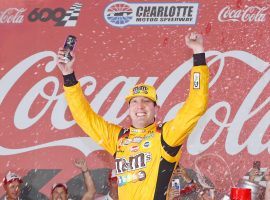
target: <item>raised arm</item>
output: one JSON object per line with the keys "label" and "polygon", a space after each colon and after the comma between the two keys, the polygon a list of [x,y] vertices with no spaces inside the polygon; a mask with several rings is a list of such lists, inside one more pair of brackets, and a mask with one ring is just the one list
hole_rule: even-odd
{"label": "raised arm", "polygon": [[194,65],[191,71],[191,75],[189,96],[183,106],[178,112],[175,118],[169,122],[165,123],[163,130],[163,139],[168,146],[172,147],[176,147],[181,145],[186,137],[188,136],[196,125],[201,116],[204,114],[207,108],[208,100],[208,93],[209,71],[206,65],[203,43],[203,39],[202,35],[194,33],[186,35],[185,39],[186,45],[194,51],[193,59]]}
{"label": "raised arm", "polygon": [[65,51],[63,48],[59,48],[57,59],[57,64],[63,76],[64,80],[64,88],[66,100],[71,112],[74,119],[77,123],[83,130],[89,136],[100,145],[103,147],[112,155],[116,152],[116,144],[117,140],[121,127],[107,122],[100,116],[94,112],[84,95],[80,85],[77,80],[74,72],[73,67],[75,59],[75,53],[71,52],[72,59],[68,62],[64,62],[66,61],[64,57]]}
{"label": "raised arm", "polygon": [[82,200],[84,199],[87,200],[85,199],[91,200],[89,199],[94,199],[94,198],[96,191],[94,183],[90,174],[90,170],[89,172],[86,161],[83,159],[76,159],[74,163],[76,167],[77,167],[81,170],[83,175],[86,188],[86,192],[83,197]]}

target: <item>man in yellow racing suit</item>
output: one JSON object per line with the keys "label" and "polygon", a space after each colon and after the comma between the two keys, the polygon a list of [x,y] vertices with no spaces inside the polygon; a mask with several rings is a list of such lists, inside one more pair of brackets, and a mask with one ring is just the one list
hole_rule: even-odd
{"label": "man in yellow racing suit", "polygon": [[149,200],[153,199],[161,200],[166,199],[167,193],[167,189],[172,173],[180,158],[181,152],[181,146],[207,108],[208,96],[208,86],[209,72],[206,64],[203,46],[203,39],[200,34],[192,33],[185,36],[186,45],[193,50],[194,67],[192,68],[189,95],[185,103],[179,111],[174,119],[162,124],[155,123],[155,117],[158,111],[157,98],[155,87],[145,84],[140,84],[133,87],[126,98],[126,100],[129,105],[129,116],[131,120],[131,124],[130,128],[126,129],[114,124],[106,122],[103,118],[94,112],[86,99],[78,82],[75,77],[73,69],[74,58],[68,63],[64,63],[64,49],[60,48],[58,54],[58,59],[57,63],[64,77],[64,87],[66,99],[73,116],[77,123],[84,131],[88,135],[115,157],[115,164],[118,180],[118,191],[120,200]]}

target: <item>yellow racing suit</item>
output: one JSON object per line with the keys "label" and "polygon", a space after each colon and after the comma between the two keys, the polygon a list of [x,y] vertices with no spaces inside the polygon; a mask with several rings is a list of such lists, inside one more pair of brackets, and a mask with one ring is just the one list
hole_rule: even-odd
{"label": "yellow racing suit", "polygon": [[152,124],[147,127],[138,129],[131,126],[129,129],[124,129],[118,125],[106,122],[103,118],[94,112],[88,102],[83,93],[79,83],[64,88],[67,102],[75,120],[84,132],[111,154],[115,156],[115,166],[117,171],[118,181],[118,191],[120,200],[148,200],[157,199],[159,200],[166,199],[166,191],[173,171],[180,158],[181,152],[181,146],[188,135],[189,135],[199,119],[206,111],[208,99],[208,86],[209,72],[207,65],[193,66],[191,73],[190,90],[188,98],[174,119],[163,124]]}

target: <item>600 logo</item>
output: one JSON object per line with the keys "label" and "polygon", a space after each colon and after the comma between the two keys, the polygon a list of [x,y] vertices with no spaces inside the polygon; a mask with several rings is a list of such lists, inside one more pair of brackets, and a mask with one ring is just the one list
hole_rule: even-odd
{"label": "600 logo", "polygon": [[32,22],[36,22],[34,21],[40,20],[42,22],[46,22],[50,20],[52,20],[58,23],[63,19],[66,13],[65,9],[61,8],[57,8],[53,10],[49,8],[44,8],[40,10],[40,8],[35,8],[28,16],[29,21]]}
{"label": "600 logo", "polygon": [[75,26],[77,22],[78,18],[82,5],[83,4],[77,3],[76,3],[72,5],[68,11],[67,11],[63,8],[57,8],[53,9],[49,8],[36,8],[30,12],[28,16],[28,20],[31,22],[41,21],[42,22],[47,22],[50,20],[52,20],[56,22],[55,26],[69,26],[67,27]]}

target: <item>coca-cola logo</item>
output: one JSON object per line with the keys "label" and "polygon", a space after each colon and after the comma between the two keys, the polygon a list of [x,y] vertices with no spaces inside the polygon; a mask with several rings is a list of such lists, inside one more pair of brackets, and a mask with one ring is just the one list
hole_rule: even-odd
{"label": "coca-cola logo", "polygon": [[[222,132],[228,131],[225,143],[225,151],[230,155],[236,155],[246,148],[250,154],[257,155],[268,149],[268,145],[261,144],[261,138],[268,130],[262,127],[269,127],[269,121],[266,113],[251,132],[245,143],[239,145],[240,135],[246,122],[269,104],[270,98],[268,98],[254,109],[255,102],[263,92],[269,83],[270,77],[269,63],[248,52],[235,50],[222,53],[215,51],[207,51],[206,57],[215,57],[207,63],[211,66],[215,62],[220,61],[218,73],[213,76],[209,86],[212,87],[220,77],[224,69],[226,58],[233,58],[239,60],[252,68],[257,72],[262,74],[261,78],[256,82],[242,102],[234,116],[232,116],[230,103],[226,101],[217,102],[209,107],[206,113],[199,122],[192,135],[188,138],[187,148],[190,154],[197,155],[209,149],[219,137]],[[72,127],[75,123],[73,120],[66,120],[65,115],[67,107],[62,93],[59,94],[60,87],[59,80],[53,76],[48,76],[38,82],[23,96],[18,105],[13,116],[14,126],[19,130],[27,129],[38,123],[51,108],[51,124],[55,129],[62,130]],[[119,84],[125,83],[115,100],[105,114],[103,115],[106,120],[119,124],[129,115],[127,110],[122,115],[118,115],[125,103],[124,96],[128,93],[128,89],[134,86],[136,77],[128,77],[118,76],[107,83],[95,96],[91,103],[92,107],[98,112],[108,97]],[[54,52],[46,51],[32,55],[19,63],[3,76],[0,82],[0,105],[4,102],[5,98],[11,91],[16,82],[36,63],[40,60],[48,57],[54,60],[46,64],[45,69],[46,73],[52,73],[56,66],[56,56]],[[175,87],[184,76],[187,75],[192,67],[191,59],[178,67],[163,81],[157,89],[159,96],[159,104],[162,105]],[[65,145],[79,150],[87,156],[92,151],[77,144],[88,139],[82,138],[68,138],[65,139],[21,149],[0,149],[0,155],[12,155],[49,147]],[[88,76],[80,78],[81,86],[90,85],[84,90],[85,96],[89,96],[96,90],[97,80],[93,77]],[[215,124],[218,128],[213,137],[206,143],[201,143],[201,137],[206,134],[205,130],[210,122]],[[30,110],[39,95],[47,102],[35,116],[29,116]],[[171,120],[183,103],[179,103],[171,107],[165,116],[164,121]],[[45,93],[45,87],[51,83],[55,85],[54,89],[50,95]],[[226,110],[222,121],[216,117],[218,112],[222,109]],[[146,83],[151,78],[146,78]]]}
{"label": "coca-cola logo", "polygon": [[15,24],[19,24],[23,23],[24,17],[23,13],[27,10],[24,8],[8,8],[8,9],[1,11],[0,12],[0,23],[3,24],[11,24],[9,23]]}
{"label": "coca-cola logo", "polygon": [[229,21],[234,22],[240,22],[238,21],[245,22],[265,22],[266,20],[266,13],[265,13],[268,9],[270,7],[248,6],[244,7],[246,8],[240,9],[234,9],[229,6],[226,6],[219,12],[218,19],[221,22],[225,22]]}

